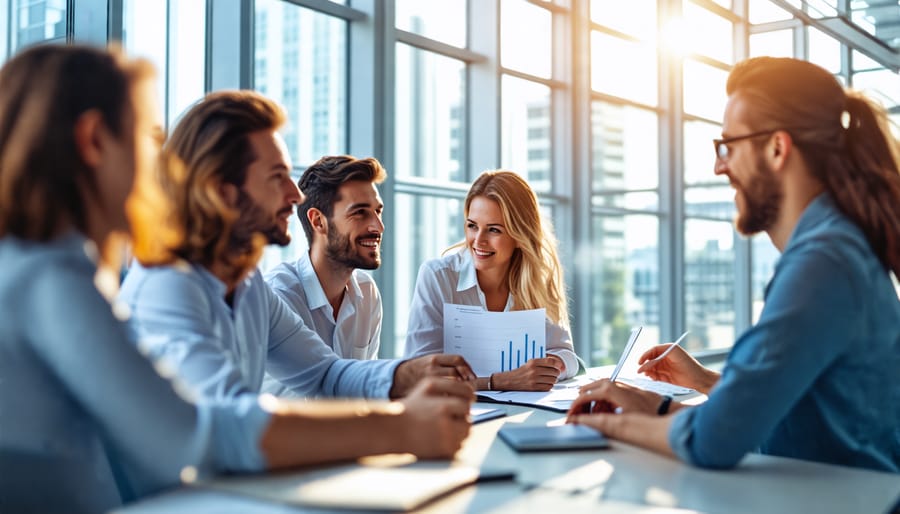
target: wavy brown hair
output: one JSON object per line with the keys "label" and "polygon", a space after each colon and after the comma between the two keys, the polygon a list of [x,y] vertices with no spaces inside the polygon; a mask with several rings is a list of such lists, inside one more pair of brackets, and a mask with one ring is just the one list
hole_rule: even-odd
{"label": "wavy brown hair", "polygon": [[[164,148],[164,161],[159,174],[161,188],[171,207],[162,223],[179,232],[181,237],[146,245],[147,254],[135,254],[146,265],[169,264],[179,259],[209,267],[214,263],[226,265],[235,280],[256,265],[266,242],[262,235],[236,223],[240,215],[239,209],[229,206],[221,193],[222,185],[231,184],[240,188],[245,182],[248,167],[256,158],[249,140],[249,134],[259,131],[279,129],[286,121],[285,113],[277,103],[256,92],[243,90],[211,92],[187,111],[174,130]],[[155,231],[147,234],[154,238]]]}
{"label": "wavy brown hair", "polygon": [[753,105],[749,122],[753,130],[786,129],[812,173],[824,186],[840,210],[861,229],[875,253],[886,268],[900,277],[900,159],[900,147],[890,131],[885,110],[858,92],[846,89],[827,71],[809,62],[786,58],[758,57],[741,62],[732,70],[726,86],[728,96],[739,94]]}
{"label": "wavy brown hair", "polygon": [[[507,232],[518,245],[512,256],[507,277],[509,289],[514,298],[513,310],[523,310],[545,308],[549,320],[565,327],[569,326],[567,299],[562,267],[558,255],[557,244],[551,224],[541,216],[537,196],[529,185],[520,175],[508,170],[484,171],[472,184],[465,200],[464,215],[467,219],[470,206],[475,197],[487,197],[499,205]],[[465,246],[465,241],[451,247],[448,251]]]}
{"label": "wavy brown hair", "polygon": [[109,131],[119,136],[125,131],[125,116],[132,111],[131,89],[136,82],[154,76],[153,66],[147,61],[127,59],[118,48],[105,49],[78,45],[41,45],[26,50],[10,60],[0,71],[0,237],[11,235],[28,240],[48,241],[70,226],[84,233],[88,232],[87,203],[100,201],[95,173],[84,161],[76,146],[74,128],[79,118],[88,111],[98,111]]}

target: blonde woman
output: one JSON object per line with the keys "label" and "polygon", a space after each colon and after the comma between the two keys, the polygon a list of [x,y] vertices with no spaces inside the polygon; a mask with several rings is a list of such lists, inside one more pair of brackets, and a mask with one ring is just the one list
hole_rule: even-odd
{"label": "blonde woman", "polygon": [[449,248],[443,257],[425,262],[420,269],[412,302],[406,344],[407,357],[439,353],[443,351],[443,303],[480,306],[489,311],[507,311],[546,308],[547,357],[530,360],[520,368],[476,379],[479,390],[549,390],[557,381],[575,375],[579,369],[579,362],[574,352],[569,329],[566,292],[555,240],[550,225],[541,219],[536,195],[524,179],[512,171],[497,170],[483,172],[470,188],[465,201],[465,240]]}

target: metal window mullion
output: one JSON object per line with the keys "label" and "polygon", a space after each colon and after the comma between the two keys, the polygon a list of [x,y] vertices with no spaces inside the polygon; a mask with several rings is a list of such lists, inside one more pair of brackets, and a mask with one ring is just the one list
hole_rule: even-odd
{"label": "metal window mullion", "polygon": [[[467,117],[471,118],[478,117],[478,123],[466,122],[466,154],[468,161],[466,177],[471,181],[483,170],[498,167],[501,159],[500,144],[501,139],[500,126],[501,107],[500,40],[500,23],[499,0],[470,0],[467,12],[469,50],[484,57],[484,60],[471,63],[468,67],[466,93]],[[476,2],[478,6],[478,12],[476,17],[473,7]]]}
{"label": "metal window mullion", "polygon": [[207,0],[206,55],[205,92],[223,89],[247,89],[253,87],[253,52],[254,12],[253,0]]}
{"label": "metal window mullion", "polygon": [[[363,19],[349,22],[347,75],[348,85],[348,150],[351,155],[376,157],[388,171],[388,177],[379,188],[386,206],[382,218],[387,234],[387,241],[393,241],[392,236],[397,220],[395,209],[397,196],[395,171],[395,108],[395,65],[394,0],[352,0],[352,8],[366,14]],[[396,295],[395,277],[397,272],[395,259],[383,259],[382,265],[372,273],[386,303],[382,320],[381,343],[379,353],[380,358],[393,358],[396,353],[396,321],[392,302]]]}
{"label": "metal window mullion", "polygon": [[[660,103],[664,113],[659,132],[660,149],[659,160],[660,210],[669,214],[661,217],[659,226],[660,312],[660,329],[662,338],[672,337],[682,332],[686,323],[685,312],[685,272],[684,243],[685,233],[683,163],[683,85],[682,58],[666,58],[658,48],[660,53],[659,66],[659,79]],[[660,31],[666,20],[681,17],[681,0],[666,0],[659,3],[664,5],[658,20]]]}

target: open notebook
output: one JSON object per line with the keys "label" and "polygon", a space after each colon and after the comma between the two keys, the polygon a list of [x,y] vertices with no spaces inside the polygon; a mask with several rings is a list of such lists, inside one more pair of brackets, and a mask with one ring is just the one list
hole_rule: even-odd
{"label": "open notebook", "polygon": [[274,502],[322,508],[402,511],[414,509],[432,499],[477,480],[479,473],[478,469],[449,462],[407,462],[398,464],[370,464],[356,463],[321,469],[295,471],[246,476],[223,477],[197,483],[196,487],[209,488],[251,496]]}

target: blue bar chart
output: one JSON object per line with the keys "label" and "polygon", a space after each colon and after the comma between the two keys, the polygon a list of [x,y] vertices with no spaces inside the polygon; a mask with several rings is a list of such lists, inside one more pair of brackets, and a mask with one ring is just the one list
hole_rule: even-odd
{"label": "blue bar chart", "polygon": [[544,309],[502,312],[488,312],[477,306],[468,306],[444,304],[444,352],[463,356],[473,369],[477,376],[484,377],[493,373],[509,371],[525,365],[530,360],[544,357],[546,353],[546,313]]}

